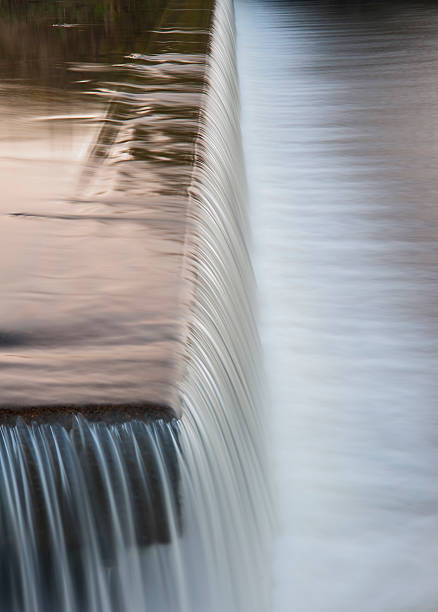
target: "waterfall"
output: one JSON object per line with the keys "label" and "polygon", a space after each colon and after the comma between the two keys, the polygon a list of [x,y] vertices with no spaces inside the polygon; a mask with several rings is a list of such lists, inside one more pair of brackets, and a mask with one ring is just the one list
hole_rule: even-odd
{"label": "waterfall", "polygon": [[247,198],[240,133],[233,2],[229,0],[216,0],[195,164],[190,192],[189,223],[185,252],[185,277],[192,289],[188,302],[189,312],[180,387],[182,416],[179,420],[153,418],[120,422],[92,422],[79,415],[71,415],[69,423],[35,423],[22,420],[0,426],[0,603],[3,612],[261,612],[268,607],[270,516],[262,412],[263,404],[260,353],[254,315],[254,288],[249,253]]}
{"label": "waterfall", "polygon": [[239,101],[235,46],[234,8],[231,0],[217,0],[212,30],[206,100],[202,115],[197,162],[193,179],[191,212],[193,231],[187,245],[187,265],[194,278],[193,313],[187,340],[187,366],[183,384],[183,417],[180,424],[180,439],[187,470],[182,476],[183,486],[194,489],[196,494],[190,496],[190,524],[199,530],[202,551],[197,548],[193,554],[209,598],[201,609],[212,612],[224,610],[247,611],[266,610],[269,579],[267,556],[270,520],[262,425],[262,396],[260,350],[254,317],[254,284],[249,254],[247,196],[239,120]]}
{"label": "waterfall", "polygon": [[[106,612],[169,609],[167,595],[172,589],[164,583],[171,577],[161,570],[170,562],[162,558],[179,529],[176,493],[179,479],[175,451],[175,423],[158,420],[147,423],[136,421],[120,424],[90,423],[80,417],[75,417],[71,430],[61,425],[41,424],[27,425],[22,421],[13,426],[0,426],[0,599],[4,612],[99,611]],[[163,608],[149,606],[150,598],[159,590]],[[171,542],[166,545],[151,546],[153,542]]]}

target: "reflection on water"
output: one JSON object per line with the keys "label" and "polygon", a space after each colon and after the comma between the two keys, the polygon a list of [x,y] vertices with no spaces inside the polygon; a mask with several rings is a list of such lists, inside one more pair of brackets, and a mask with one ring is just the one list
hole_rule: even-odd
{"label": "reflection on water", "polygon": [[438,557],[435,535],[438,514],[436,409],[438,390],[436,377],[438,281],[437,137],[438,11],[435,2],[255,2],[239,3],[240,72],[243,85],[244,133],[252,192],[257,271],[261,288],[263,335],[272,387],[274,448],[283,530],[277,549],[275,609],[319,612],[437,610],[438,602],[435,574]]}
{"label": "reflection on water", "polygon": [[0,180],[2,185],[0,259],[2,298],[0,305],[0,361],[2,369],[2,393],[0,404],[12,406],[72,403],[111,403],[147,401],[176,407],[173,385],[181,331],[181,266],[186,224],[187,188],[190,182],[210,15],[209,4],[169,1],[23,2],[16,0],[0,4]]}

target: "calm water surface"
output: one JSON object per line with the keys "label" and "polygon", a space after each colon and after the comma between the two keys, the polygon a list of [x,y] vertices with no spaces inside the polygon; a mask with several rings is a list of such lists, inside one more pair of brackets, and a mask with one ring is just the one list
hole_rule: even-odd
{"label": "calm water surface", "polygon": [[438,523],[437,311],[438,301],[438,94],[438,9],[434,2],[248,2],[238,2],[239,69],[243,92],[243,129],[252,199],[256,267],[260,286],[262,332],[271,387],[272,436],[281,530],[276,549],[274,610],[283,612],[430,611],[438,608],[436,528]]}
{"label": "calm water surface", "polygon": [[2,370],[1,406],[150,401],[175,407],[174,388],[183,318],[181,268],[186,222],[187,188],[190,182],[210,16],[209,3],[168,1],[52,2],[27,3],[18,0],[0,3],[0,159],[1,203],[0,273],[2,297],[0,304],[0,362]]}

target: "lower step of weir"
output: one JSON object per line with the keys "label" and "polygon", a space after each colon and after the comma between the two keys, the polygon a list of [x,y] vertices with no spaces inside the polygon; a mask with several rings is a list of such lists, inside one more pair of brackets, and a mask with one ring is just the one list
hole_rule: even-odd
{"label": "lower step of weir", "polygon": [[[9,157],[0,150],[0,176],[6,196],[0,202],[2,233],[0,276],[2,298],[0,305],[0,423],[12,424],[19,416],[26,422],[70,423],[75,414],[81,413],[91,420],[124,421],[130,419],[180,416],[178,381],[185,356],[184,340],[188,314],[188,281],[184,273],[184,248],[189,228],[188,207],[205,76],[213,1],[193,0],[182,4],[176,0],[151,2],[146,11],[132,3],[118,0],[100,28],[65,28],[50,11],[56,5],[49,2],[40,16],[14,15],[14,24],[22,17],[20,45],[10,51],[15,57],[4,77],[16,86],[20,78],[27,86],[17,107],[15,89],[11,88],[11,100],[2,99],[1,104],[9,104]],[[18,61],[21,55],[32,54],[32,62]],[[80,15],[84,22],[93,16]]]}

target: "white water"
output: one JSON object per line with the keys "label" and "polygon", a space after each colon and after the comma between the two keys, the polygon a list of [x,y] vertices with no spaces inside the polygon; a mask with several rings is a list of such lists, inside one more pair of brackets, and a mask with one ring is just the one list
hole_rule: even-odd
{"label": "white water", "polygon": [[[118,425],[92,424],[76,416],[70,431],[59,425],[0,426],[0,506],[1,528],[0,601],[4,612],[117,612],[125,610],[140,612],[171,609],[179,599],[174,579],[178,569],[178,545],[176,535],[180,522],[178,507],[179,478],[174,445],[177,435],[176,424],[132,422]],[[170,542],[171,543],[151,546],[153,542]]]}
{"label": "white water", "polygon": [[243,105],[243,134],[251,193],[256,268],[262,305],[262,336],[271,388],[272,442],[281,528],[277,539],[274,574],[274,612],[422,612],[438,610],[436,529],[438,522],[438,458],[436,402],[438,396],[436,315],[437,297],[436,137],[437,13],[433,3],[244,2],[238,1],[238,53]]}
{"label": "white water", "polygon": [[206,102],[201,123],[201,137],[198,146],[198,162],[192,187],[192,215],[194,239],[187,244],[187,262],[193,262],[192,271],[195,281],[192,319],[188,337],[188,362],[183,388],[183,417],[181,421],[181,444],[188,468],[186,487],[191,489],[192,520],[187,523],[193,535],[192,560],[199,585],[199,604],[192,601],[188,611],[229,612],[267,611],[270,586],[269,555],[270,519],[262,409],[263,401],[260,380],[260,353],[253,312],[254,287],[247,242],[249,227],[240,132],[233,3],[229,0],[217,0],[212,34]]}

